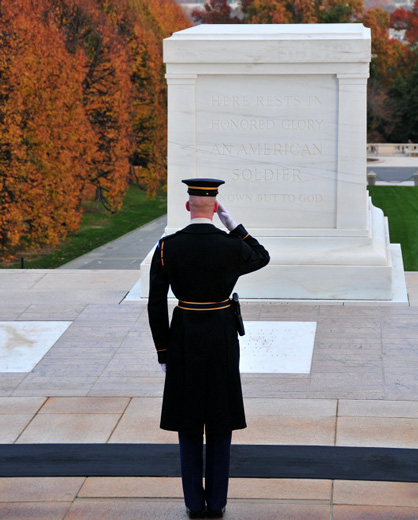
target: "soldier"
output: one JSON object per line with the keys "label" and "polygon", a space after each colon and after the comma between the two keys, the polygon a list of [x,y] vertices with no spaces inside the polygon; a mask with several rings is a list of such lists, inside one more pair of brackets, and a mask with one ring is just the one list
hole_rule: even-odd
{"label": "soldier", "polygon": [[[166,374],[160,428],[178,432],[179,437],[182,480],[185,502],[189,518],[221,518],[226,507],[229,473],[230,448],[232,431],[246,426],[239,370],[239,347],[236,322],[229,297],[239,276],[258,270],[269,263],[269,254],[257,240],[248,234],[244,227],[235,223],[231,215],[215,198],[222,180],[200,178],[181,181],[188,185],[189,198],[185,207],[191,214],[190,224],[181,230],[160,240],[152,258],[148,309],[149,321],[159,361]],[[170,325],[167,306],[167,293],[170,286],[178,301]],[[230,234],[213,226],[212,220],[215,211]],[[203,432],[206,436],[206,463],[205,486],[203,486]]]}

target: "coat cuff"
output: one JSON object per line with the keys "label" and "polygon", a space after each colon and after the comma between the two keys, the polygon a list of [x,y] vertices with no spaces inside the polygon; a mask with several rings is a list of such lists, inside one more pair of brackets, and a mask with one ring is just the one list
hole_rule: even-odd
{"label": "coat cuff", "polygon": [[167,349],[163,349],[165,350],[159,350],[157,351],[158,361],[160,364],[164,363],[163,364],[167,362]]}
{"label": "coat cuff", "polygon": [[245,239],[249,234],[242,224],[239,224],[235,229],[230,232],[240,237],[241,239]]}

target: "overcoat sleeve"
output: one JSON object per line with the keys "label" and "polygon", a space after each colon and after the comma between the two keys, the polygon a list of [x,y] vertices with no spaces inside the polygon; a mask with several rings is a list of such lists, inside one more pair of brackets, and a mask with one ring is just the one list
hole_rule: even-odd
{"label": "overcoat sleeve", "polygon": [[156,248],[152,259],[150,273],[150,285],[148,305],[148,314],[149,322],[154,342],[157,352],[159,363],[166,363],[167,357],[167,350],[169,334],[169,320],[167,300],[167,295],[169,287],[169,281],[161,259],[161,240]]}
{"label": "overcoat sleeve", "polygon": [[240,237],[242,241],[241,261],[239,268],[239,275],[247,274],[262,268],[269,263],[270,259],[268,251],[253,237],[249,234],[242,224],[239,224],[231,233],[232,235],[236,235]]}

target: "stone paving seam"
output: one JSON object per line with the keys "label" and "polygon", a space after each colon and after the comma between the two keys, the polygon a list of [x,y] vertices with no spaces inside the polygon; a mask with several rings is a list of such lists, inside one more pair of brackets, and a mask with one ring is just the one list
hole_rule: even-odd
{"label": "stone paving seam", "polygon": [[131,397],[130,396],[129,401],[124,410],[120,415],[120,416],[117,422],[112,430],[109,434],[108,439],[107,437],[106,443],[109,443],[113,435],[121,422],[121,421],[125,414],[127,409],[133,398]]}
{"label": "stone paving seam", "polygon": [[334,502],[335,484],[335,480],[332,480],[331,486],[331,490],[330,507],[330,520],[333,520],[334,516],[333,517]]}
{"label": "stone paving seam", "polygon": [[45,398],[45,399],[41,406],[35,411],[34,416],[34,417],[39,414],[46,404],[48,402],[49,398]]}
{"label": "stone paving seam", "polygon": [[76,499],[80,498],[79,495],[80,494],[88,479],[88,477],[86,477],[81,484],[74,497],[72,501],[72,504]]}
{"label": "stone paving seam", "polygon": [[28,304],[22,312],[21,311],[17,317],[16,316],[16,321],[20,320],[21,316],[27,312],[31,306],[31,304]]}
{"label": "stone paving seam", "polygon": [[338,422],[339,416],[339,409],[340,399],[337,399],[336,408],[336,418],[335,422],[334,441],[334,446],[337,446],[338,430],[339,420]]}
{"label": "stone paving seam", "polygon": [[[38,414],[38,412],[37,412],[33,414],[31,419],[30,420],[20,432],[12,444],[17,444],[19,440],[25,431],[33,422],[35,418]],[[47,397],[46,401],[48,399]]]}

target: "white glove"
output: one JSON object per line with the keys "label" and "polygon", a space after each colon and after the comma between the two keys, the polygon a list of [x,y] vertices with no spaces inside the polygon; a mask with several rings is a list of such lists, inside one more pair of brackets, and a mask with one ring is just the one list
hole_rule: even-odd
{"label": "white glove", "polygon": [[166,365],[165,363],[161,363],[160,365],[163,372],[166,373]]}
{"label": "white glove", "polygon": [[218,203],[218,208],[217,213],[223,225],[230,231],[231,231],[237,227],[237,225],[232,216],[226,208],[220,203]]}

